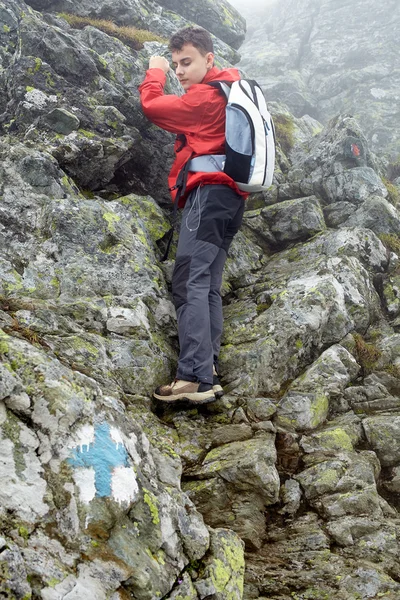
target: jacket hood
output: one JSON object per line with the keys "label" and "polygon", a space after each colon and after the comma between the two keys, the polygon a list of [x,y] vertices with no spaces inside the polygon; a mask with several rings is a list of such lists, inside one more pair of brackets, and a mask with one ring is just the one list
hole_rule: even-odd
{"label": "jacket hood", "polygon": [[239,71],[235,68],[219,69],[216,67],[214,67],[208,71],[202,82],[203,83],[208,83],[212,81],[235,81],[240,79]]}

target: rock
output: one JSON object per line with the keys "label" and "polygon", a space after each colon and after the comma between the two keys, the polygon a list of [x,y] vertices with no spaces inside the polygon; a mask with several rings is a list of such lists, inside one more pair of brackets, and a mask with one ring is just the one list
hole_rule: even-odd
{"label": "rock", "polygon": [[224,0],[218,0],[216,4],[208,0],[200,7],[195,2],[189,1],[184,6],[175,0],[159,0],[159,4],[170,10],[174,11],[181,14],[190,21],[192,21],[205,28],[230,45],[237,50],[243,41],[245,36],[246,26],[244,18],[233,8],[233,6]]}
{"label": "rock", "polygon": [[[277,131],[277,156],[273,187],[247,201],[243,226],[231,247],[222,289],[225,325],[220,365],[226,396],[207,407],[160,407],[150,400],[154,387],[174,377],[178,347],[176,317],[170,292],[173,259],[161,266],[162,240],[170,226],[167,175],[172,158],[173,135],[154,127],[142,114],[137,90],[152,54],[170,56],[165,42],[148,41],[138,50],[92,25],[77,29],[58,13],[66,11],[143,28],[166,39],[180,27],[203,19],[235,46],[244,32],[244,23],[224,2],[210,23],[210,4],[166,7],[151,0],[116,0],[111,7],[105,1],[29,0],[35,11],[22,0],[0,0],[0,293],[0,533],[0,596],[49,600],[95,598],[152,600],[156,598],[336,598],[399,596],[398,456],[396,427],[400,412],[400,354],[397,293],[397,209],[394,201],[398,167],[392,158],[387,171],[394,185],[386,187],[386,158],[371,154],[371,136],[397,136],[396,124],[379,130],[387,83],[373,84],[374,72],[346,68],[359,102],[366,76],[377,99],[373,126],[363,129],[364,112],[350,118],[351,102],[322,129],[315,94],[321,84],[328,91],[322,104],[336,106],[347,93],[344,75],[315,73],[313,64],[302,57],[316,54],[331,1],[322,7],[285,5],[268,6],[268,29],[260,29],[261,17],[249,16],[250,28],[258,31],[257,64],[266,63],[262,84],[297,108],[297,117],[281,102],[270,103]],[[239,58],[235,49],[215,37],[216,65],[227,66]],[[323,40],[335,65],[352,44],[334,50],[333,42]],[[397,16],[393,6],[377,36],[381,41]],[[167,78],[166,93],[183,93],[172,72]],[[298,16],[295,34],[289,36],[291,15]],[[334,11],[341,16],[349,4],[346,0]],[[363,45],[378,39],[365,31]],[[397,69],[387,70],[395,87]],[[284,67],[281,51],[293,66]],[[244,575],[243,542],[247,549]],[[264,42],[272,52],[263,56]],[[391,47],[380,46],[379,57]]]}
{"label": "rock", "polygon": [[377,234],[383,234],[398,235],[400,231],[400,217],[395,207],[383,198],[374,197],[369,197],[359,209],[355,212],[345,221],[344,225],[349,227],[356,225],[371,229]]}
{"label": "rock", "polygon": [[18,379],[16,378],[11,370],[6,369],[6,367],[0,364],[0,400],[2,400],[10,395],[15,388],[17,387],[18,383]]}
{"label": "rock", "polygon": [[213,433],[211,437],[211,444],[215,447],[220,446],[234,442],[238,442],[247,440],[252,438],[252,429],[249,425],[243,424],[232,425],[228,425],[221,427],[217,428]]}
{"label": "rock", "polygon": [[359,367],[351,354],[339,344],[322,353],[319,358],[301,377],[294,381],[278,406],[275,420],[277,425],[302,430],[315,429],[326,420],[329,407],[329,399],[343,393],[344,389],[357,375],[359,371]]}
{"label": "rock", "polygon": [[[273,441],[274,436],[263,432],[260,436],[248,441],[233,442],[214,449],[206,455],[200,467],[194,467],[185,472],[192,480],[185,483],[184,488],[204,516],[207,523],[214,527],[226,526],[237,532],[249,547],[259,547],[263,538],[264,520],[263,514],[265,506],[277,502],[279,490],[279,478],[274,464],[276,457]],[[239,494],[241,501],[234,500],[235,494]]]}
{"label": "rock", "polygon": [[276,243],[291,241],[302,239],[306,239],[325,229],[326,228],[321,208],[316,197],[312,197],[286,201],[266,208],[261,211],[262,216],[265,222],[272,234]]}
{"label": "rock", "polygon": [[28,410],[31,406],[31,402],[29,396],[24,392],[18,394],[11,394],[5,401],[7,408],[15,412],[20,412],[23,414],[29,414]]}
{"label": "rock", "polygon": [[295,480],[289,479],[285,483],[281,488],[281,495],[282,501],[284,505],[280,512],[284,514],[292,515],[296,514],[300,506],[301,500],[302,495],[299,483]]}
{"label": "rock", "polygon": [[194,583],[199,599],[204,599],[210,597],[216,600],[222,600],[229,598],[240,600],[243,596],[243,589],[244,569],[245,565],[243,544],[238,536],[231,531],[222,529],[217,529],[212,536],[210,546],[211,556],[205,563],[205,569],[202,576]]}
{"label": "rock", "polygon": [[22,598],[31,596],[32,590],[28,582],[26,581],[27,573],[24,565],[24,561],[20,550],[16,544],[10,544],[0,553],[0,557],[2,566],[2,574],[4,574],[0,582],[0,592],[6,596],[12,594],[16,597]]}
{"label": "rock", "polygon": [[247,413],[251,420],[263,421],[268,419],[275,414],[276,410],[276,403],[272,399],[264,398],[249,398],[247,401]]}
{"label": "rock", "polygon": [[395,415],[383,416],[366,417],[363,421],[363,425],[366,436],[369,443],[376,453],[383,467],[397,465],[400,461],[400,416]]}
{"label": "rock", "polygon": [[79,119],[76,116],[64,109],[59,109],[54,109],[46,115],[45,119],[48,124],[52,130],[59,134],[68,135],[73,131],[79,129],[80,123]]}

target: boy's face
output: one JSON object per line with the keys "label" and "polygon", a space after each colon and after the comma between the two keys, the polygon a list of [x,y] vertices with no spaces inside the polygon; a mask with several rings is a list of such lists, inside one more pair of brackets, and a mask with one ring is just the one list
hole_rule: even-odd
{"label": "boy's face", "polygon": [[208,71],[213,65],[214,57],[213,53],[210,52],[203,56],[198,49],[191,44],[185,44],[181,50],[172,52],[172,60],[176,70],[176,74],[181,84],[185,91],[189,89],[191,85],[201,83]]}

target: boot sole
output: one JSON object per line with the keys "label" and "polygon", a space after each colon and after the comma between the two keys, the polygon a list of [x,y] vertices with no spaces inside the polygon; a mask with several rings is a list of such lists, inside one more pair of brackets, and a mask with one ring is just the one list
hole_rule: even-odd
{"label": "boot sole", "polygon": [[201,393],[178,394],[169,396],[164,396],[154,393],[153,394],[154,398],[167,404],[173,404],[179,402],[183,402],[188,403],[192,405],[196,405],[207,404],[213,402],[217,399],[215,395],[209,396],[208,394],[211,392]]}
{"label": "boot sole", "polygon": [[224,394],[223,388],[219,385],[214,385],[213,387],[213,391],[217,399],[220,399]]}

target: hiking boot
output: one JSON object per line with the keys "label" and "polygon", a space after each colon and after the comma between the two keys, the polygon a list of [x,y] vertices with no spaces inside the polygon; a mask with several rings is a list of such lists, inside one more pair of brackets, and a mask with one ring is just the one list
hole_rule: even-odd
{"label": "hiking boot", "polygon": [[218,399],[222,397],[224,394],[224,392],[222,387],[216,370],[214,366],[213,367],[213,384],[212,388],[216,398]]}
{"label": "hiking boot", "polygon": [[175,379],[171,384],[158,387],[153,394],[156,399],[170,404],[180,401],[186,401],[193,405],[207,404],[216,400],[212,385],[203,383],[180,380]]}

